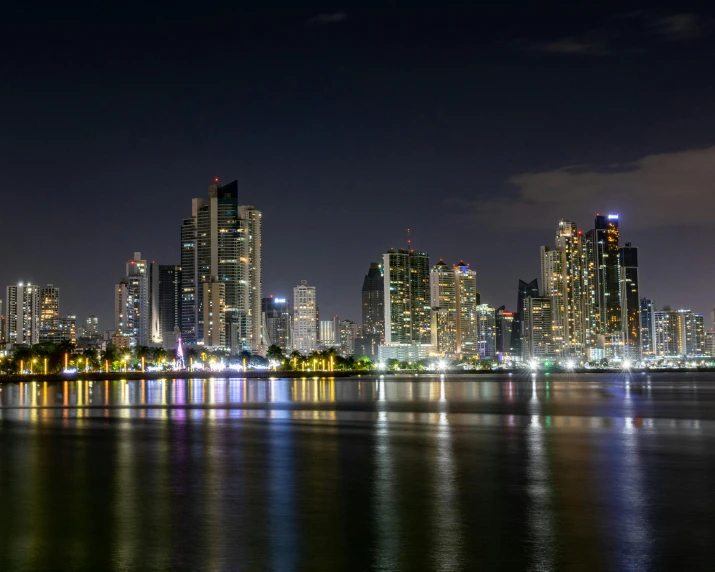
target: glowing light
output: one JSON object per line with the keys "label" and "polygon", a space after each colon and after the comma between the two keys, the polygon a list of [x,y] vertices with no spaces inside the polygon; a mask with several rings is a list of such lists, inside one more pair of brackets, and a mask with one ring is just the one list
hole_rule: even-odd
{"label": "glowing light", "polygon": [[575,367],[575,363],[573,360],[569,360],[566,364],[566,367],[571,370],[573,370]]}
{"label": "glowing light", "polygon": [[622,365],[623,369],[629,370],[632,366],[632,364],[630,360],[624,360]]}
{"label": "glowing light", "polygon": [[439,366],[437,367],[441,370],[445,369],[447,364],[446,363],[444,360],[440,360],[437,365]]}

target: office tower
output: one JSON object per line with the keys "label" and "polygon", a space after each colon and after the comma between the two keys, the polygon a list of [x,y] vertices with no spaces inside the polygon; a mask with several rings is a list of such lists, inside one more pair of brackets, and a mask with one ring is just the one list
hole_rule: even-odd
{"label": "office tower", "polygon": [[181,319],[181,294],[182,272],[180,266],[172,265],[152,265],[152,269],[156,266],[157,271],[152,277],[154,285],[152,291],[152,306],[156,308],[156,313],[152,320],[156,325],[159,341],[166,350],[174,350],[178,341]]}
{"label": "office tower", "polygon": [[696,314],[688,310],[678,310],[678,324],[680,332],[680,343],[679,354],[688,357],[701,357],[705,355],[705,338],[704,319],[702,314]]}
{"label": "office tower", "polygon": [[94,339],[101,335],[100,334],[98,326],[98,318],[94,315],[90,315],[86,320],[84,329],[83,333],[83,337]]}
{"label": "office tower", "polygon": [[[480,301],[480,294],[476,284],[476,271],[470,269],[468,265],[461,261],[453,267],[455,278],[457,330],[457,352],[459,356],[469,357],[482,356],[482,348],[479,335],[479,322],[478,309]],[[494,345],[494,339],[491,344]]]}
{"label": "office tower", "polygon": [[641,355],[644,357],[655,355],[654,338],[655,340],[654,327],[654,318],[653,313],[655,308],[651,299],[641,298],[640,303],[640,327]]}
{"label": "office tower", "polygon": [[[535,279],[530,282],[519,280],[517,303],[512,324],[511,347],[511,352],[513,356],[521,357],[524,353],[523,342],[522,344],[525,301],[528,296],[539,298],[538,280]],[[549,309],[549,318],[550,316],[550,307]]]}
{"label": "office tower", "polygon": [[181,263],[182,273],[182,293],[181,324],[182,339],[188,344],[204,344],[204,284],[216,281],[224,283],[225,296],[224,317],[226,343],[233,353],[245,350],[252,351],[258,350],[261,339],[261,324],[260,320],[262,289],[261,227],[262,214],[252,206],[238,204],[238,183],[234,181],[226,185],[212,184],[208,190],[208,202],[203,199],[193,199],[192,204],[192,217],[183,221],[181,233],[182,245]]}
{"label": "office tower", "polygon": [[547,297],[538,297],[526,296],[523,308],[524,324],[522,341],[523,359],[528,360],[548,358],[553,357],[551,329],[552,325],[551,308],[551,299]]}
{"label": "office tower", "polygon": [[339,325],[339,334],[340,352],[344,355],[353,355],[355,350],[355,343],[358,332],[358,325],[354,322],[350,320],[340,320]]}
{"label": "office tower", "polygon": [[379,336],[380,343],[384,338],[385,324],[384,301],[384,285],[382,269],[379,263],[373,262],[364,278],[362,289],[362,336],[374,335]]}
{"label": "office tower", "polygon": [[619,249],[619,257],[621,289],[620,298],[621,299],[624,358],[632,360],[641,360],[641,328],[640,303],[638,273],[638,249],[627,242],[625,246]]}
{"label": "office tower", "polygon": [[131,324],[130,329],[127,333],[135,340],[136,344],[144,346],[151,343],[150,322],[150,282],[148,262],[142,258],[140,252],[135,252],[133,259],[127,261],[125,279],[128,294],[126,311],[128,315],[127,324]]}
{"label": "office tower", "polygon": [[127,279],[121,279],[114,287],[115,294],[114,299],[114,326],[115,336],[127,338],[126,344],[122,341],[123,346],[131,347],[135,342],[133,335],[134,330],[133,323],[133,313],[129,310],[134,306]]}
{"label": "office tower", "polygon": [[321,345],[327,348],[332,346],[336,344],[336,335],[335,320],[319,320],[319,341]]}
{"label": "office tower", "polygon": [[205,346],[218,349],[226,347],[225,303],[226,293],[226,283],[215,278],[210,281],[203,283],[203,302],[202,306],[203,312],[204,344]]}
{"label": "office tower", "polygon": [[20,345],[30,346],[39,343],[40,323],[40,301],[39,288],[29,283],[25,285],[21,283],[16,286],[8,286],[6,290],[6,300],[7,304],[6,319],[5,342],[9,348]]}
{"label": "office tower", "polygon": [[588,290],[586,301],[589,340],[586,341],[590,346],[606,348],[606,357],[621,355],[622,335],[622,313],[620,299],[619,235],[618,215],[605,215],[596,215],[594,227],[587,235],[585,247],[586,255],[586,268],[585,272],[588,282]]}
{"label": "office tower", "polygon": [[495,309],[485,304],[476,305],[477,345],[477,352],[480,359],[496,359],[496,331]]}
{"label": "office tower", "polygon": [[290,351],[292,344],[291,340],[292,336],[292,317],[290,307],[285,298],[276,298],[272,297],[262,299],[263,345],[267,347],[271,345],[275,345],[279,347],[284,351]]}
{"label": "office tower", "polygon": [[318,319],[316,295],[316,288],[308,285],[307,281],[303,280],[298,286],[294,287],[293,336],[293,345],[294,349],[302,353],[306,354],[316,350],[318,342]]}
{"label": "office tower", "polygon": [[507,311],[503,305],[496,309],[495,315],[496,337],[496,352],[503,357],[511,356],[511,339],[514,317],[514,312]]}
{"label": "office tower", "polygon": [[566,330],[566,295],[565,269],[566,265],[565,258],[565,252],[561,250],[552,250],[543,245],[540,250],[541,257],[541,273],[542,297],[549,298],[551,302],[551,313],[552,321],[551,334],[552,348],[556,357],[563,357],[567,353],[565,348],[567,335]]}
{"label": "office tower", "polygon": [[430,285],[432,306],[431,343],[440,355],[451,357],[456,357],[458,352],[457,311],[457,286],[455,270],[446,265],[442,259],[432,269],[430,275]]}
{"label": "office tower", "polygon": [[385,336],[385,344],[431,344],[430,326],[431,322],[430,281],[429,257],[427,253],[413,251],[390,249],[383,257],[384,286]]}
{"label": "office tower", "polygon": [[654,343],[655,356],[663,358],[671,358],[681,355],[681,330],[679,317],[677,312],[671,310],[670,306],[664,306],[663,310],[653,310],[653,319]]}

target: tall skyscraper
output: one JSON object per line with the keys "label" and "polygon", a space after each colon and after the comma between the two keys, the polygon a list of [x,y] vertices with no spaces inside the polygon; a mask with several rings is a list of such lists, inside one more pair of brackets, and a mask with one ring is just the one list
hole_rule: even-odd
{"label": "tall skyscraper", "polygon": [[596,215],[594,227],[587,235],[585,248],[586,252],[586,274],[588,282],[588,292],[586,301],[588,324],[589,345],[597,348],[604,347],[607,358],[621,355],[622,335],[622,312],[620,300],[619,233],[619,222],[618,215],[610,214],[606,215]]}
{"label": "tall skyscraper", "polygon": [[432,268],[430,275],[430,283],[432,307],[431,342],[435,350],[441,355],[456,358],[458,351],[457,312],[457,281],[454,268],[450,268],[442,259]]}
{"label": "tall skyscraper", "polygon": [[315,286],[308,286],[307,281],[303,280],[298,286],[294,287],[293,338],[293,345],[294,349],[302,353],[306,354],[316,350],[318,343],[318,316],[317,309],[316,290]]}
{"label": "tall skyscraper", "polygon": [[514,312],[508,311],[503,305],[496,309],[495,315],[496,329],[496,350],[502,357],[511,357],[511,339],[514,317]]}
{"label": "tall skyscraper", "polygon": [[263,340],[263,345],[267,347],[271,345],[275,345],[279,347],[284,351],[289,351],[292,347],[292,316],[290,307],[285,298],[279,298],[271,296],[262,300]]}
{"label": "tall skyscraper", "polygon": [[427,253],[401,249],[391,249],[383,255],[384,287],[385,333],[385,344],[431,344],[430,326],[431,322],[430,280],[429,256]]}
{"label": "tall skyscraper", "polygon": [[640,326],[641,354],[643,357],[654,356],[655,352],[654,339],[655,339],[654,326],[654,317],[653,313],[655,308],[651,299],[641,298],[640,303]]}
{"label": "tall skyscraper", "polygon": [[39,343],[60,343],[62,340],[62,333],[60,330],[60,320],[59,309],[60,293],[59,288],[55,287],[51,284],[46,285],[48,286],[39,287],[40,305],[40,326]]}
{"label": "tall skyscraper", "polygon": [[624,358],[636,360],[641,358],[641,329],[640,302],[638,271],[638,249],[632,246],[628,241],[619,251],[621,290],[620,297],[621,301],[622,315]]}
{"label": "tall skyscraper", "polygon": [[[209,186],[207,203],[204,199],[193,199],[192,204],[192,217],[183,221],[181,233],[182,302],[181,313],[182,339],[188,344],[205,344],[203,305],[206,299],[203,292],[205,284],[217,282],[224,283],[224,340],[232,352],[258,350],[261,340],[262,257],[261,250],[262,240],[261,213],[252,206],[238,204],[238,183],[234,181],[222,186],[217,183]],[[212,297],[216,293],[212,287]]]}
{"label": "tall skyscraper", "polygon": [[663,310],[654,310],[653,314],[654,348],[656,356],[662,358],[672,358],[682,355],[681,350],[682,344],[680,322],[677,312],[671,310],[670,306],[664,306]]}
{"label": "tall skyscraper", "polygon": [[19,345],[29,346],[39,343],[40,323],[40,288],[29,283],[25,285],[21,283],[16,286],[8,286],[6,290],[6,299],[7,303],[5,341],[9,348]]}
{"label": "tall skyscraper", "polygon": [[148,345],[152,342],[150,330],[150,282],[148,262],[142,258],[140,252],[135,252],[133,259],[126,262],[126,278],[127,288],[130,294],[127,299],[127,312],[131,317],[131,329],[129,333],[138,345]]}
{"label": "tall skyscraper", "polygon": [[153,306],[157,308],[156,320],[160,338],[159,342],[163,345],[164,349],[171,350],[175,349],[179,336],[181,317],[181,287],[182,279],[180,266],[172,265],[157,265],[156,284],[152,293]]}
{"label": "tall skyscraper", "polygon": [[[518,287],[518,295],[517,299],[516,310],[512,324],[511,347],[511,355],[520,357],[525,353],[522,341],[524,331],[523,327],[525,302],[526,298],[530,296],[535,298],[539,297],[538,281],[535,279],[528,283],[520,279]],[[550,306],[549,304],[549,319],[550,317]]]}
{"label": "tall skyscraper", "polygon": [[384,300],[384,285],[382,268],[379,263],[373,262],[364,278],[362,289],[362,336],[379,336],[380,344],[384,339],[385,323]]}
{"label": "tall skyscraper", "polygon": [[477,337],[477,350],[480,359],[496,359],[496,330],[495,309],[485,304],[481,304],[476,307]]}
{"label": "tall skyscraper", "polygon": [[540,250],[541,258],[541,274],[542,296],[550,299],[552,325],[551,332],[552,349],[556,357],[563,357],[567,354],[566,349],[567,338],[566,317],[567,310],[565,272],[566,263],[564,250],[553,250],[543,245]]}
{"label": "tall skyscraper", "polygon": [[358,332],[358,325],[354,322],[350,320],[340,320],[339,325],[339,334],[340,352],[344,355],[353,355],[355,350],[355,343]]}
{"label": "tall skyscraper", "polygon": [[[456,309],[457,325],[457,355],[467,357],[482,356],[485,347],[482,339],[483,327],[479,313],[480,295],[476,282],[476,271],[470,269],[469,265],[461,261],[453,267],[455,276]],[[494,340],[491,338],[490,344],[492,355],[494,351]],[[491,320],[494,319],[494,310],[490,309],[492,313]]]}
{"label": "tall skyscraper", "polygon": [[524,301],[524,314],[523,343],[522,347],[524,360],[548,358],[553,357],[552,339],[551,330],[552,326],[551,307],[551,299],[547,297],[537,297],[527,296]]}

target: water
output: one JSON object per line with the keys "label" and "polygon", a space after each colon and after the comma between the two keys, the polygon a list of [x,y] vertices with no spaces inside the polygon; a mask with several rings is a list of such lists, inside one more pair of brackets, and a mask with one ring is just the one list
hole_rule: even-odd
{"label": "water", "polygon": [[488,377],[307,379],[24,383],[0,385],[0,570],[327,570],[334,571],[393,570],[713,570],[715,558],[715,375],[681,373]]}

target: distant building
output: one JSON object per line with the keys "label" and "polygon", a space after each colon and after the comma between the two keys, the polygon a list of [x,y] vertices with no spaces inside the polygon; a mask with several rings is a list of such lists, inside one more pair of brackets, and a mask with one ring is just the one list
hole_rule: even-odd
{"label": "distant building", "polygon": [[642,325],[640,313],[641,309],[640,302],[638,269],[638,248],[632,247],[629,241],[619,251],[620,262],[621,302],[623,333],[623,344],[624,350],[623,357],[632,360],[640,360],[642,351],[641,336]]}
{"label": "distant building", "polygon": [[353,355],[355,352],[355,343],[358,336],[358,325],[354,322],[350,320],[340,320],[339,325],[339,334],[340,352],[344,355]]}
{"label": "distant building", "polygon": [[215,277],[214,279],[203,284],[203,317],[204,339],[204,346],[217,349],[224,349],[227,347],[226,340],[226,313],[225,308],[226,284]]}
{"label": "distant building", "polygon": [[315,286],[309,286],[307,281],[303,280],[298,286],[294,287],[293,336],[293,345],[294,349],[302,353],[307,354],[316,350],[318,345],[318,318],[317,309],[316,290]]}
{"label": "distant building", "polygon": [[665,306],[662,310],[654,310],[653,315],[654,347],[655,355],[661,358],[671,358],[681,356],[681,332],[679,320],[677,312],[671,310],[669,306]]}
{"label": "distant building", "polygon": [[495,309],[485,304],[481,304],[476,307],[477,336],[478,354],[480,359],[496,359],[496,330]]}
{"label": "distant building", "polygon": [[289,352],[292,347],[292,315],[290,307],[285,298],[272,297],[262,299],[263,344],[266,347],[275,345],[281,348],[285,352]]}
{"label": "distant building", "polygon": [[374,262],[370,264],[370,268],[363,281],[362,292],[362,333],[364,336],[371,335],[379,336],[381,343],[384,339],[385,325],[384,298],[385,294],[384,289],[384,282],[382,268],[379,263]]}
{"label": "distant building", "polygon": [[385,344],[408,344],[413,343],[427,345],[431,344],[431,316],[429,255],[423,252],[391,249],[383,255],[385,330]]}
{"label": "distant building", "polygon": [[655,338],[654,325],[654,305],[652,300],[641,297],[640,304],[640,328],[641,350],[641,354],[644,358],[655,356],[655,349],[654,342]]}
{"label": "distant building", "polygon": [[551,299],[547,297],[537,297],[527,296],[524,301],[524,315],[523,358],[526,360],[549,358],[553,357],[551,330],[552,325],[551,308]]}
{"label": "distant building", "polygon": [[8,286],[6,290],[6,299],[7,303],[5,341],[9,348],[21,345],[29,346],[39,343],[40,325],[40,288],[29,283],[25,285],[21,283],[16,286]]}
{"label": "distant building", "polygon": [[514,312],[506,311],[505,306],[501,306],[495,310],[496,348],[497,353],[503,357],[507,357],[511,356],[511,339],[514,317]]}
{"label": "distant building", "polygon": [[327,320],[319,320],[319,344],[324,347],[327,348],[339,345],[339,342],[336,338],[336,326],[339,322],[336,315],[335,319]]}
{"label": "distant building", "polygon": [[524,329],[523,328],[525,301],[528,296],[539,298],[538,280],[534,279],[528,283],[520,279],[518,287],[518,292],[516,310],[512,324],[511,347],[511,354],[516,357],[520,357],[525,354],[522,342]]}
{"label": "distant building", "polygon": [[432,306],[431,321],[431,343],[435,351],[440,355],[450,357],[456,357],[458,350],[457,315],[457,285],[455,271],[441,260],[432,268],[430,275],[430,285]]}
{"label": "distant building", "polygon": [[181,306],[181,267],[174,265],[157,265],[158,270],[155,289],[152,293],[153,305],[157,311],[157,327],[159,334],[159,341],[166,350],[175,350],[180,334]]}

